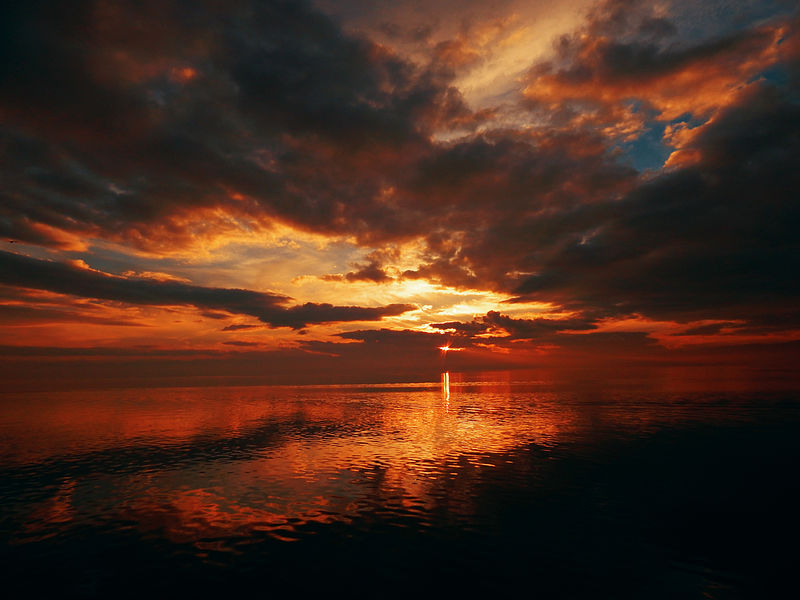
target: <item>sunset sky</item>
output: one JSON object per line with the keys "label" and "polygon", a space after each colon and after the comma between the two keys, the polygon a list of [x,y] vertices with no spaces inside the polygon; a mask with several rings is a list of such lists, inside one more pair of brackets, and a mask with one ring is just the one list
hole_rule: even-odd
{"label": "sunset sky", "polygon": [[453,368],[468,370],[591,363],[789,364],[800,356],[800,19],[794,0],[669,1],[511,0],[125,1],[43,2],[13,2],[0,23],[0,354],[0,375],[8,382],[144,381],[174,383],[196,380],[307,382],[411,379],[441,370],[440,345],[466,349],[447,358]]}

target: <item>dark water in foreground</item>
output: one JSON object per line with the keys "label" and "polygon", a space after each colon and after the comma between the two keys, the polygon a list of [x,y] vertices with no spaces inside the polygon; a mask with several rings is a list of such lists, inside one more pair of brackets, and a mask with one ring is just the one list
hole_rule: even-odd
{"label": "dark water in foreground", "polygon": [[752,385],[682,385],[674,380],[561,383],[545,379],[517,382],[515,373],[484,376],[485,382],[464,382],[452,374],[449,397],[439,384],[324,387],[263,387],[132,390],[12,394],[0,395],[0,566],[6,598],[46,593],[57,597],[210,596],[246,594],[257,597],[344,593],[348,596],[388,597],[446,595],[505,597],[511,592],[542,598],[765,598],[794,596],[800,531],[798,467],[800,456],[800,394],[789,389],[754,389]]}

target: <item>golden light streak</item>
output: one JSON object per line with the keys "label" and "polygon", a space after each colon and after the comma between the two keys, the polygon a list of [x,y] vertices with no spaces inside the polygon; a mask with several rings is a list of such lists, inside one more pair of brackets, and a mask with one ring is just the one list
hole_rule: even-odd
{"label": "golden light streak", "polygon": [[464,348],[454,348],[448,345],[444,345],[446,346],[442,346],[438,347],[443,353],[460,351],[464,350]]}

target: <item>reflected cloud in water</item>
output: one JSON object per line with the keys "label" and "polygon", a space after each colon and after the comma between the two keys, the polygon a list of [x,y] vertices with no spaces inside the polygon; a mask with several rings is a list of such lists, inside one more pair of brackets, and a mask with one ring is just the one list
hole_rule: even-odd
{"label": "reflected cloud in water", "polygon": [[219,552],[242,553],[251,543],[302,541],[337,526],[369,537],[382,527],[427,531],[490,532],[502,526],[505,504],[544,502],[547,507],[586,502],[601,488],[585,479],[595,464],[614,464],[619,448],[709,427],[736,427],[766,418],[771,410],[786,410],[785,395],[660,390],[640,385],[566,385],[548,378],[520,380],[515,372],[467,375],[443,371],[439,384],[396,384],[361,386],[276,387],[94,391],[2,396],[0,407],[3,527],[13,548],[70,537],[72,531],[136,532],[140,539],[190,545],[197,560]]}

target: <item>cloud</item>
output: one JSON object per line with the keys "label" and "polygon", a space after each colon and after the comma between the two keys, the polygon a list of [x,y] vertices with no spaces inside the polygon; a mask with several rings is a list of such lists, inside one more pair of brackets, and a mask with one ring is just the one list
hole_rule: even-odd
{"label": "cloud", "polygon": [[[344,33],[336,23],[303,2],[267,2],[197,3],[190,18],[169,3],[147,3],[136,7],[112,1],[80,3],[67,17],[34,3],[9,15],[14,30],[26,33],[6,41],[7,64],[15,64],[0,95],[0,105],[9,116],[0,138],[5,182],[0,224],[2,235],[65,249],[85,238],[110,239],[153,252],[211,245],[238,233],[263,231],[277,221],[320,233],[353,237],[365,245],[413,239],[433,228],[447,231],[483,217],[487,198],[500,198],[509,211],[527,201],[534,188],[539,202],[557,203],[566,195],[601,194],[617,176],[624,180],[631,172],[604,159],[604,145],[590,135],[519,135],[512,132],[475,135],[455,145],[434,142],[434,133],[464,126],[473,116],[445,70],[413,63],[364,38]],[[353,270],[349,280],[383,281],[378,263]],[[557,173],[572,172],[568,194]]]}
{"label": "cloud", "polygon": [[730,32],[710,39],[675,39],[679,29],[665,17],[657,14],[663,7],[631,0],[611,0],[597,5],[584,28],[572,35],[560,38],[555,59],[534,66],[530,71],[524,93],[531,106],[561,117],[563,126],[575,127],[586,126],[601,127],[610,135],[634,137],[642,133],[647,118],[667,121],[679,118],[708,118],[714,111],[735,101],[737,92],[748,85],[755,75],[781,60],[784,53],[781,47],[786,31],[785,24],[772,24]]}
{"label": "cloud", "polygon": [[719,322],[692,327],[681,332],[672,335],[679,336],[710,335],[720,334],[724,329],[738,329],[741,324],[737,322]]}
{"label": "cloud", "polygon": [[381,283],[386,283],[395,280],[376,262],[371,262],[365,265],[359,265],[358,270],[349,272],[343,275],[339,274],[331,274],[322,276],[321,279],[328,281],[366,282]]}
{"label": "cloud", "polygon": [[623,199],[595,213],[594,231],[565,242],[558,253],[530,268],[535,273],[521,282],[517,289],[521,296],[577,306],[601,308],[611,314],[635,313],[672,318],[711,313],[716,318],[758,317],[778,311],[791,311],[800,290],[793,274],[800,268],[797,235],[800,216],[794,197],[800,182],[795,164],[800,145],[796,132],[800,126],[800,108],[790,91],[765,83],[753,86],[736,105],[726,108],[690,142],[699,159],[694,165],[661,174],[632,189]]}
{"label": "cloud", "polygon": [[123,276],[129,278],[138,278],[151,279],[159,281],[174,281],[186,283],[190,283],[191,280],[166,273],[150,271],[139,271],[129,270],[122,273]]}
{"label": "cloud", "polygon": [[390,349],[394,352],[417,352],[434,356],[445,339],[450,341],[454,346],[468,350],[465,356],[472,356],[469,360],[486,359],[486,353],[504,355],[510,352],[519,356],[504,359],[511,364],[524,364],[530,361],[532,355],[543,352],[559,354],[562,350],[589,351],[606,346],[608,353],[617,353],[636,349],[646,354],[659,354],[663,349],[644,331],[593,331],[597,326],[585,320],[572,318],[558,319],[515,319],[491,310],[487,315],[466,323],[451,322],[431,325],[436,329],[442,329],[441,333],[434,333],[410,330],[393,330],[387,329],[350,331],[338,334],[342,339],[361,342],[357,345],[329,342],[306,342],[307,346],[333,353],[364,352],[381,353]]}
{"label": "cloud", "polygon": [[[554,126],[528,139],[531,146],[512,155],[506,141],[486,145],[473,160],[466,160],[478,150],[479,141],[451,145],[452,167],[439,160],[430,187],[446,185],[454,206],[442,229],[429,232],[423,264],[404,273],[405,277],[419,277],[451,285],[476,288],[487,286],[496,291],[515,294],[519,300],[544,302],[595,318],[643,315],[648,318],[673,320],[744,319],[753,324],[769,321],[774,329],[800,327],[800,315],[797,310],[798,230],[800,218],[794,198],[800,186],[796,166],[800,110],[797,79],[790,76],[789,63],[776,60],[774,80],[741,81],[743,88],[728,97],[701,126],[688,126],[680,142],[681,151],[693,157],[663,170],[642,175],[624,172],[613,160],[609,140],[598,135],[598,146],[585,143],[583,155],[578,140],[593,140],[592,127],[573,129],[574,147]],[[719,61],[722,70],[730,52],[754,53],[760,65],[759,43],[785,30],[787,46],[793,41],[787,24],[770,26],[769,36],[761,30],[744,30],[724,41],[690,46],[678,57],[676,48],[634,59],[662,63],[660,72],[676,75],[696,60]],[[529,183],[514,190],[509,182]],[[492,183],[481,190],[481,177]],[[626,77],[627,70],[619,66],[619,77]]]}
{"label": "cloud", "polygon": [[[630,316],[688,321],[724,319],[773,328],[798,326],[798,183],[798,18],[755,19],[710,35],[685,34],[682,20],[641,3],[617,0],[600,3],[583,27],[559,41],[552,59],[531,66],[518,93],[502,100],[515,117],[505,122],[469,109],[455,85],[456,62],[473,60],[464,36],[433,45],[427,61],[411,60],[344,27],[306,2],[266,1],[196,2],[189,12],[172,2],[130,3],[110,0],[57,6],[32,0],[9,9],[0,41],[1,160],[0,235],[63,252],[82,252],[97,239],[163,256],[187,248],[213,248],[236,235],[258,236],[277,222],[376,249],[405,244],[415,249],[406,256],[375,252],[331,280],[380,283],[404,277],[549,303],[575,314],[575,330],[587,331],[600,318]],[[406,303],[373,308],[310,303],[292,306],[286,296],[247,290],[202,287],[139,269],[143,277],[118,277],[2,252],[3,278],[9,284],[134,304],[194,306],[205,312],[253,316],[273,327],[301,328],[314,323],[378,319],[412,310]],[[504,331],[507,338],[538,339],[552,335],[572,345],[589,336],[557,335],[567,323],[546,319],[511,319],[497,312],[464,324],[442,323],[437,327],[466,335]],[[629,159],[649,133],[670,157],[666,168],[639,174]]]}
{"label": "cloud", "polygon": [[232,324],[223,328],[222,331],[235,331],[251,329],[259,327],[255,325],[243,324]]}
{"label": "cloud", "polygon": [[[447,356],[447,367],[453,370],[528,368],[532,366],[552,366],[577,362],[591,361],[597,364],[629,357],[645,362],[664,360],[668,352],[644,332],[590,332],[583,334],[557,332],[559,326],[550,327],[546,324],[535,332],[536,339],[526,339],[531,333],[474,337],[416,331],[383,329],[346,332],[338,335],[346,342],[309,341],[304,343],[305,348],[317,352],[338,356],[342,363],[361,364],[366,372],[375,365],[395,363],[397,370],[415,364],[418,368],[427,364],[431,370],[444,368],[442,353],[438,348],[446,341],[464,350]],[[517,325],[524,328],[526,324],[523,318]]]}
{"label": "cloud", "polygon": [[73,243],[67,235],[113,239],[156,252],[190,246],[235,232],[268,228],[275,220],[320,232],[362,236],[400,234],[410,228],[403,211],[387,211],[382,192],[386,178],[397,178],[414,158],[428,149],[432,130],[470,116],[458,92],[436,72],[417,66],[365,38],[345,33],[336,23],[304,2],[267,1],[197,2],[190,16],[173,2],[75,2],[69,10],[36,1],[8,12],[2,50],[4,67],[0,106],[8,117],[0,135],[6,181],[0,223],[3,235],[64,248]]}
{"label": "cloud", "polygon": [[130,318],[125,319],[108,317],[85,311],[71,309],[67,307],[56,307],[33,305],[0,304],[0,325],[27,326],[39,324],[68,323],[75,323],[96,324],[121,327],[140,327],[145,325]]}
{"label": "cloud", "polygon": [[276,294],[240,289],[217,288],[197,286],[178,281],[143,278],[124,278],[67,264],[37,259],[6,252],[0,252],[0,271],[3,284],[27,288],[42,289],[61,294],[115,301],[137,305],[189,305],[204,310],[215,310],[255,317],[272,327],[289,327],[300,330],[310,324],[334,322],[379,320],[384,317],[398,315],[417,308],[413,305],[393,304],[381,307],[337,306],[329,304],[306,303],[301,305],[286,306],[291,298]]}
{"label": "cloud", "polygon": [[469,337],[490,333],[509,339],[539,339],[552,337],[552,334],[564,331],[583,331],[596,329],[597,325],[590,319],[582,318],[570,318],[554,319],[546,318],[524,319],[517,319],[504,315],[497,311],[489,311],[485,316],[479,317],[468,323],[456,322],[432,323],[431,327],[445,331],[451,331],[457,334]]}

